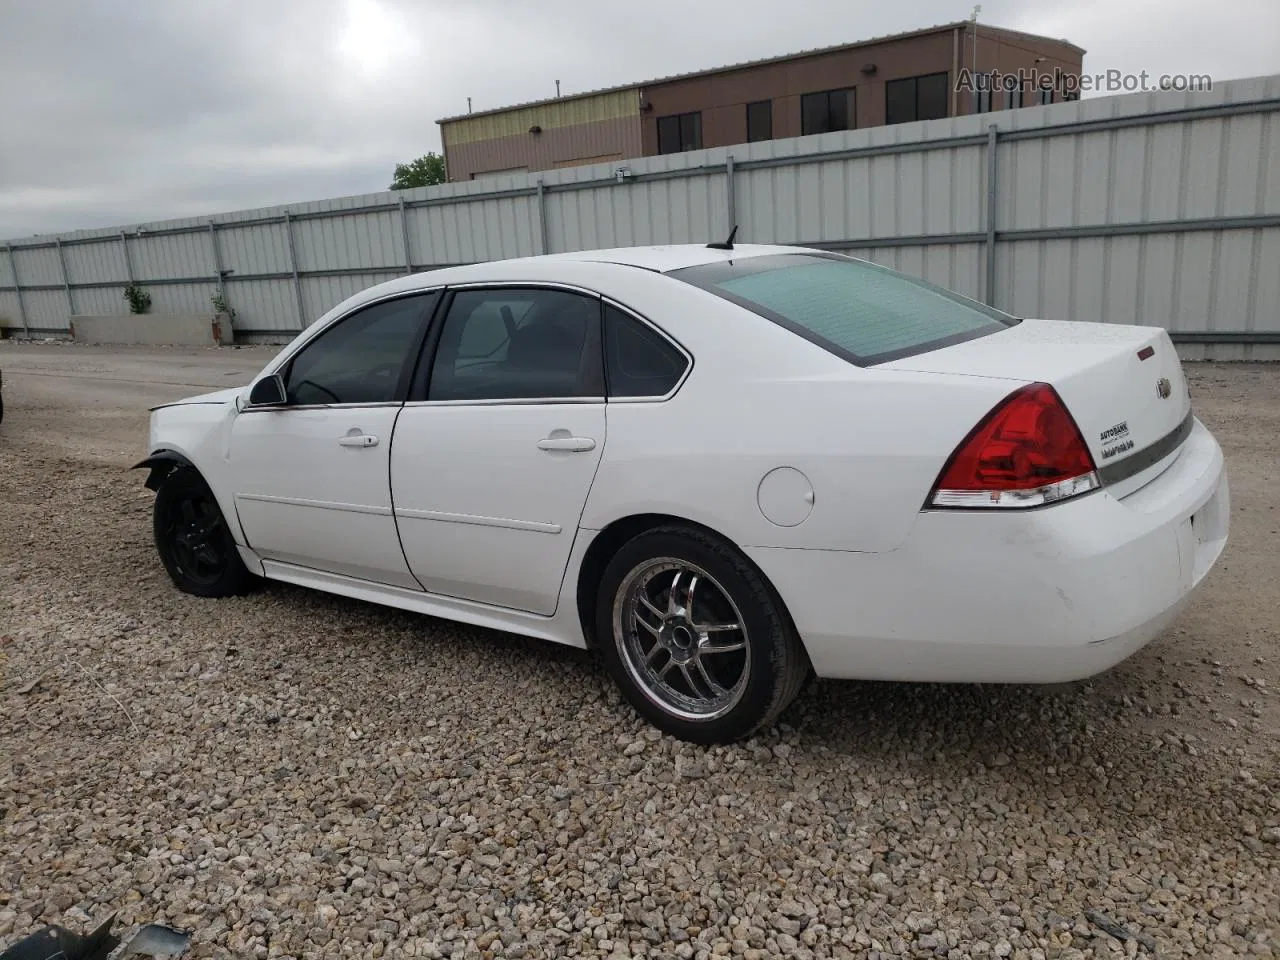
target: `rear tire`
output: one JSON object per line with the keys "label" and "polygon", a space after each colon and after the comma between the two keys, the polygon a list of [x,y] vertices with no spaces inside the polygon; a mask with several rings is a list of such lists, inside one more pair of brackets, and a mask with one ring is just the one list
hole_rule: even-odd
{"label": "rear tire", "polygon": [[807,657],[779,597],[757,569],[735,548],[705,531],[672,524],[641,533],[621,547],[605,568],[596,598],[595,628],[600,652],[607,669],[636,710],[661,730],[687,741],[704,744],[733,742],[773,724],[795,697],[810,669]]}
{"label": "rear tire", "polygon": [[176,586],[182,591],[196,596],[220,598],[243,594],[253,585],[253,578],[239,556],[234,540],[214,495],[197,471],[186,466],[176,468],[165,477],[158,489],[153,512],[153,529],[156,546],[163,565]]}

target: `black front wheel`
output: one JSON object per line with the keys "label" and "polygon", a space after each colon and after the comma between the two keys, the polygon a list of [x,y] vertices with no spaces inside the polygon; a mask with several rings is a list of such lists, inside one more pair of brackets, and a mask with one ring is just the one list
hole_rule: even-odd
{"label": "black front wheel", "polygon": [[226,597],[243,593],[252,584],[252,576],[242,562],[230,530],[211,490],[195,470],[187,466],[172,471],[162,482],[155,501],[153,524],[156,546],[163,564],[176,586],[186,593],[204,597]]}

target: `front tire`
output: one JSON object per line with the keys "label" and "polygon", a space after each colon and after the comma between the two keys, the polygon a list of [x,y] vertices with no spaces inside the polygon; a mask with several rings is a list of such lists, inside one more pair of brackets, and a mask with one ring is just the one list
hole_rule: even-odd
{"label": "front tire", "polygon": [[606,566],[596,600],[596,635],[604,664],[633,706],[655,726],[684,740],[704,744],[733,742],[772,724],[794,698],[809,671],[808,659],[778,596],[756,568],[734,548],[705,531],[673,524],[642,533],[625,544]]}
{"label": "front tire", "polygon": [[212,492],[196,470],[186,466],[176,468],[165,477],[158,489],[153,512],[153,528],[156,546],[163,565],[176,586],[182,591],[196,596],[219,598],[242,594],[252,585],[252,576],[243,563],[221,510]]}

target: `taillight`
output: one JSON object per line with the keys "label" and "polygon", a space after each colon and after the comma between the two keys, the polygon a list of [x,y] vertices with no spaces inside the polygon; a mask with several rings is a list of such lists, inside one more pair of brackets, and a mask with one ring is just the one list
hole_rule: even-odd
{"label": "taillight", "polygon": [[1101,486],[1095,464],[1079,429],[1052,385],[1036,382],[1019,389],[1006,398],[979,423],[953,453],[942,472],[929,499],[930,507],[1027,507],[1043,505],[1093,490]]}

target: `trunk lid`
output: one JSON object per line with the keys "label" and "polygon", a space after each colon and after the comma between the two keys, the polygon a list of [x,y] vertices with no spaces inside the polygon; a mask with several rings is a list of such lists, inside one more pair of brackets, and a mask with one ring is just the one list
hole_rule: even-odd
{"label": "trunk lid", "polygon": [[1164,328],[1028,319],[1003,331],[949,347],[880,365],[877,369],[980,376],[1020,382],[1047,382],[1055,388],[1081,430],[1105,483],[1126,481],[1168,459],[1185,438],[1184,420],[1189,425],[1190,397],[1182,368],[1170,338]]}

